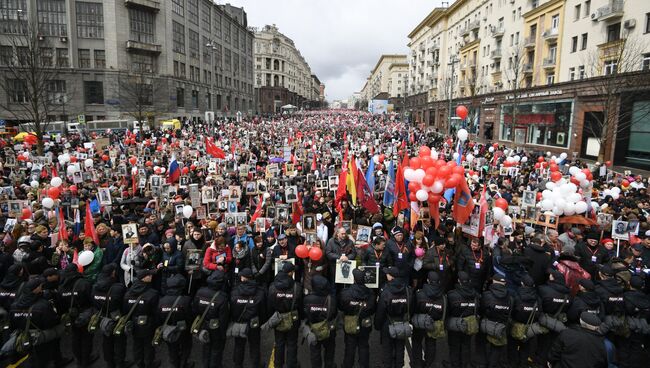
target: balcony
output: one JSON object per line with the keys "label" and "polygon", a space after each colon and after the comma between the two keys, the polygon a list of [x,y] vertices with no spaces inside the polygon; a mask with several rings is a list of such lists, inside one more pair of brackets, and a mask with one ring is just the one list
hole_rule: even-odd
{"label": "balcony", "polygon": [[543,61],[543,68],[549,69],[550,68],[555,68],[556,64],[556,58],[545,58]]}
{"label": "balcony", "polygon": [[156,0],[125,0],[124,2],[126,7],[140,8],[151,11],[158,12],[160,11],[160,2]]}
{"label": "balcony", "polygon": [[496,38],[500,38],[504,36],[505,31],[503,26],[495,26],[497,27],[492,27],[491,31],[492,37]]}
{"label": "balcony", "polygon": [[531,35],[523,40],[523,44],[525,48],[534,48],[536,45],[536,35]]}
{"label": "balcony", "polygon": [[523,65],[522,70],[524,74],[529,74],[533,73],[533,63],[527,63]]}
{"label": "balcony", "polygon": [[600,54],[600,58],[604,59],[619,58],[624,49],[625,43],[624,39],[617,40],[601,44],[597,46]]}
{"label": "balcony", "polygon": [[432,46],[428,49],[428,53],[432,54],[440,49],[440,46],[438,45],[434,45]]}
{"label": "balcony", "polygon": [[557,40],[557,39],[559,35],[559,29],[557,28],[552,28],[545,31],[544,32],[542,36],[546,41],[550,41]]}
{"label": "balcony", "polygon": [[420,51],[424,51],[425,50],[425,46],[424,42],[423,42],[419,44],[419,47],[418,47]]}
{"label": "balcony", "polygon": [[476,60],[468,60],[467,63],[467,67],[472,68],[470,69],[475,69],[477,65],[477,64]]}
{"label": "balcony", "polygon": [[135,50],[142,51],[150,53],[160,53],[161,51],[161,45],[141,42],[137,41],[129,40],[126,42],[126,46],[127,50]]}
{"label": "balcony", "polygon": [[600,8],[592,15],[592,19],[595,17],[599,21],[605,21],[613,19],[622,17],[624,13],[624,0],[610,0],[609,5]]}
{"label": "balcony", "polygon": [[501,49],[491,50],[491,58],[494,59],[501,59],[502,55],[502,53]]}
{"label": "balcony", "polygon": [[480,27],[480,22],[479,20],[475,20],[475,21],[470,22],[468,26],[469,30],[473,31],[474,30],[478,30]]}

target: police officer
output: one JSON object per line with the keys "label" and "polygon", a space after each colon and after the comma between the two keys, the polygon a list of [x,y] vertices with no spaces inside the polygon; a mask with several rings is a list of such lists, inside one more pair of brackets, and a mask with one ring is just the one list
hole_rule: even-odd
{"label": "police officer", "polygon": [[[275,367],[283,367],[286,355],[286,368],[295,368],[298,366],[297,357],[297,350],[299,319],[299,311],[301,307],[302,297],[302,285],[293,280],[295,270],[295,266],[291,263],[285,262],[281,270],[276,276],[274,282],[270,285],[268,294],[267,305],[268,314],[272,315],[276,312],[288,320],[282,323],[274,329],[275,342],[274,363]],[[291,322],[287,322],[290,318]]]}
{"label": "police officer", "polygon": [[89,366],[99,358],[95,355],[91,355],[93,350],[93,338],[92,334],[88,332],[88,325],[92,312],[92,303],[91,294],[92,286],[89,280],[85,279],[79,271],[77,264],[69,264],[64,271],[58,294],[58,312],[62,315],[67,314],[69,317],[69,322],[72,332],[72,350],[78,365],[78,366],[83,367]]}
{"label": "police officer", "polygon": [[[427,282],[421,289],[416,292],[416,298],[415,313],[429,315],[433,321],[439,321],[443,319],[447,308],[447,300],[444,292],[444,288],[440,283],[440,277],[438,272],[434,271],[429,271],[427,275]],[[414,328],[412,341],[413,345],[413,366],[416,367],[428,368],[433,367],[436,357],[436,339],[428,335],[429,331],[419,328]],[[424,360],[423,357],[423,347],[424,349]]]}
{"label": "police officer", "polygon": [[604,321],[608,330],[607,334],[615,345],[618,347],[626,336],[627,332],[624,325],[625,310],[624,295],[625,290],[621,284],[615,276],[615,270],[608,264],[604,264],[599,271],[599,276],[600,280],[595,284],[595,291],[603,304],[605,313],[605,317]]}
{"label": "police officer", "polygon": [[387,283],[382,291],[377,304],[377,310],[374,321],[375,329],[381,332],[382,342],[388,342],[381,351],[384,353],[383,360],[384,367],[403,367],[404,363],[404,355],[406,339],[400,338],[391,338],[389,331],[389,325],[398,322],[404,322],[409,323],[410,319],[410,315],[414,309],[414,294],[403,278],[401,278],[401,271],[394,265],[383,270],[387,277]]}
{"label": "police officer", "polygon": [[[102,318],[109,318],[116,321],[120,314],[122,301],[126,291],[126,287],[117,278],[118,265],[112,263],[104,266],[98,276],[97,282],[93,285],[92,294],[93,306]],[[109,368],[123,368],[127,366],[125,362],[126,356],[126,337],[123,335],[115,336],[110,329],[101,330],[102,341],[103,358]],[[111,325],[105,327],[107,328]]]}
{"label": "police officer", "polygon": [[[192,348],[192,339],[190,333],[190,326],[193,315],[191,309],[191,296],[182,295],[186,284],[184,276],[176,274],[167,278],[166,285],[165,295],[160,298],[156,314],[157,318],[157,325],[162,326],[163,330],[162,338],[165,342],[168,348],[169,356],[171,363],[174,368],[182,368],[187,367],[187,361]],[[173,328],[178,332],[167,334],[165,330]]]}
{"label": "police officer", "polygon": [[[564,276],[558,270],[552,269],[548,271],[548,280],[545,284],[538,286],[538,293],[542,302],[542,310],[545,315],[561,322],[567,322],[566,313],[570,309],[572,302],[572,297],[569,289],[565,283]],[[535,359],[539,365],[546,365],[548,351],[551,345],[559,334],[551,329],[547,333],[538,337],[538,346]]]}
{"label": "police officer", "polygon": [[[458,275],[458,285],[448,293],[449,316],[455,318],[464,318],[478,314],[480,296],[473,287],[471,278],[466,272],[462,271]],[[471,344],[472,336],[456,330],[449,328],[448,333],[449,352],[451,367],[456,368],[465,367],[469,365],[471,361]]]}
{"label": "police officer", "polygon": [[10,309],[23,287],[28,275],[21,264],[12,264],[8,269],[0,285],[0,314],[2,333],[1,343],[4,343],[8,339],[10,334],[8,313]]}
{"label": "police officer", "polygon": [[207,331],[208,341],[200,339],[203,345],[202,352],[202,364],[203,368],[216,368],[222,366],[223,352],[226,340],[226,331],[229,319],[229,309],[228,296],[224,289],[226,278],[224,272],[220,270],[214,270],[206,280],[206,286],[200,288],[195,295],[193,302],[193,314],[199,318],[204,315],[203,319],[201,322],[200,331]]}
{"label": "police officer", "polygon": [[338,302],[339,308],[345,316],[344,323],[347,324],[349,319],[356,321],[357,328],[353,331],[346,326],[344,338],[345,347],[343,367],[353,367],[357,350],[359,366],[363,368],[369,368],[369,336],[371,331],[370,318],[374,314],[376,306],[375,293],[365,285],[364,272],[359,269],[353,269],[354,284],[348,288],[342,289]]}
{"label": "police officer", "polygon": [[595,314],[602,319],[605,317],[603,305],[599,297],[595,292],[595,285],[590,279],[579,279],[578,284],[579,289],[573,300],[573,302],[567,312],[567,316],[568,322],[575,325],[579,324],[579,319],[581,314],[586,311]]}
{"label": "police officer", "polygon": [[[303,302],[304,306],[304,318],[307,326],[309,326],[326,321],[332,324],[337,315],[336,300],[330,294],[330,286],[328,280],[324,277],[320,275],[315,275],[312,279],[312,292],[305,297]],[[330,330],[328,338],[313,342],[310,346],[310,359],[312,368],[330,368],[335,367],[334,359],[335,353],[335,348],[336,330]]]}
{"label": "police officer", "polygon": [[523,337],[512,333],[512,339],[509,343],[509,353],[510,359],[514,366],[524,367],[528,365],[528,360],[532,353],[532,349],[536,341],[536,337],[527,337],[526,334],[531,325],[537,322],[541,312],[542,304],[535,287],[533,278],[527,274],[522,277],[521,285],[517,290],[514,296],[514,303],[511,316],[513,325],[512,332],[517,324],[525,326]]}
{"label": "police officer", "polygon": [[[513,297],[509,293],[506,287],[506,281],[504,276],[500,274],[495,274],[492,278],[492,283],[487,290],[483,292],[481,299],[482,333],[487,338],[486,353],[486,361],[488,367],[504,367],[508,365],[507,352],[507,328],[510,324],[510,317],[514,301]],[[495,334],[487,325],[487,321],[499,323],[505,327],[504,333],[501,338]]]}
{"label": "police officer", "polygon": [[650,297],[643,292],[646,281],[642,275],[632,275],[630,282],[630,289],[624,293],[624,300],[630,333],[629,338],[622,340],[618,348],[618,355],[622,367],[627,367],[638,368],[647,366],[649,357],[648,354],[647,345],[645,345],[646,349],[643,348],[647,341],[647,337],[635,322],[650,319]]}
{"label": "police officer", "polygon": [[149,368],[158,366],[160,362],[154,362],[154,349],[151,343],[154,333],[156,327],[154,318],[158,305],[159,297],[157,292],[151,287],[151,283],[156,270],[141,269],[136,274],[136,280],[125,294],[122,307],[122,314],[127,315],[132,311],[129,322],[132,324],[132,331],[133,355],[136,365],[140,368]]}
{"label": "police officer", "polygon": [[260,367],[260,321],[263,320],[266,314],[265,307],[265,290],[256,283],[251,269],[246,268],[240,271],[239,275],[241,283],[236,286],[232,291],[230,299],[231,319],[231,323],[244,323],[248,324],[248,329],[247,338],[235,337],[235,344],[236,348],[233,355],[235,367],[242,368],[243,366],[246,342],[248,341],[251,364],[254,367]]}

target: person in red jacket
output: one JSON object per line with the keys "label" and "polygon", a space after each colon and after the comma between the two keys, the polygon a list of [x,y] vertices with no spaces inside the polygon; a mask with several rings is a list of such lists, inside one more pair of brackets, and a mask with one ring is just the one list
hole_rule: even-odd
{"label": "person in red jacket", "polygon": [[230,247],[227,245],[224,237],[217,237],[207,249],[204,256],[203,265],[204,268],[212,271],[217,269],[226,273],[229,271],[232,260],[232,253]]}
{"label": "person in red jacket", "polygon": [[565,282],[570,291],[572,296],[575,296],[579,290],[579,281],[582,279],[591,279],[591,275],[580,266],[578,258],[574,256],[573,250],[567,247],[565,247],[558,259],[556,267],[560,273],[564,276]]}

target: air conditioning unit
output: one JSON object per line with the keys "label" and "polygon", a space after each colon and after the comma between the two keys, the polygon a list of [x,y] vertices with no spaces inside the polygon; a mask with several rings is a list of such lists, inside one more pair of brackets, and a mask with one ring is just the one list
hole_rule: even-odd
{"label": "air conditioning unit", "polygon": [[636,19],[631,19],[624,21],[624,28],[627,29],[631,29],[635,27],[636,25]]}
{"label": "air conditioning unit", "polygon": [[601,16],[600,11],[597,11],[591,14],[591,20],[594,21],[598,21],[598,20],[600,17]]}

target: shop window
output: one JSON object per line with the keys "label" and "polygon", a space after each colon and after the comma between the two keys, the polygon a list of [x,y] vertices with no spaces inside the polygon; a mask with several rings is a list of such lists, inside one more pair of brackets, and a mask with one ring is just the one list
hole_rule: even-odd
{"label": "shop window", "polygon": [[648,53],[643,55],[642,64],[642,70],[646,70],[644,71],[650,70],[650,53]]}
{"label": "shop window", "polygon": [[513,114],[513,105],[503,105],[501,109],[501,140],[511,141],[514,134],[514,142],[518,144],[528,144],[566,148],[569,146],[569,139],[571,135],[571,121],[573,106],[572,101],[563,101],[559,102],[529,103],[517,105],[517,114]]}
{"label": "shop window", "polygon": [[632,106],[631,122],[630,126],[628,151],[626,157],[630,161],[642,162],[647,163],[650,158],[650,145],[647,143],[650,139],[650,101],[635,101]]}

